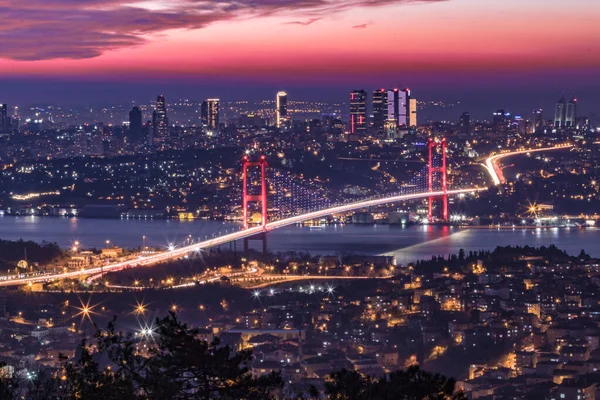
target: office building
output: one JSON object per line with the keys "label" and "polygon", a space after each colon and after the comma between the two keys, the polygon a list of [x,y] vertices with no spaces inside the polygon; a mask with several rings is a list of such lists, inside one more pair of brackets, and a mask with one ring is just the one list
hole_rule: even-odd
{"label": "office building", "polygon": [[288,123],[287,100],[287,93],[283,91],[277,92],[276,101],[276,127],[281,128]]}
{"label": "office building", "polygon": [[410,89],[405,89],[399,92],[398,101],[398,116],[397,123],[399,127],[401,126],[408,127],[410,122],[409,120],[410,116]]}
{"label": "office building", "polygon": [[459,123],[460,133],[467,136],[471,135],[471,122],[470,113],[466,112],[465,112],[461,115]]}
{"label": "office building", "polygon": [[373,91],[372,104],[373,108],[372,125],[374,130],[379,131],[383,130],[384,124],[387,119],[387,90],[383,89]]}
{"label": "office building", "polygon": [[153,124],[153,137],[155,141],[159,141],[169,136],[169,126],[167,114],[166,105],[165,99],[163,95],[159,95],[157,98],[154,112],[153,113],[152,126]]}
{"label": "office building", "polygon": [[505,110],[501,109],[493,113],[493,118],[492,125],[494,132],[499,133],[497,132],[502,132],[506,131],[506,129],[510,121],[510,113],[505,112]]}
{"label": "office building", "polygon": [[566,110],[566,102],[564,96],[562,96],[560,100],[557,103],[555,108],[554,127],[557,128],[561,128],[565,126]]}
{"label": "office building", "polygon": [[201,106],[201,118],[203,127],[208,130],[213,132],[218,130],[220,121],[220,99],[208,99],[204,100]]}
{"label": "office building", "polygon": [[545,123],[542,109],[538,109],[533,111],[532,122],[532,132],[535,133],[542,133],[545,127]]}
{"label": "office building", "polygon": [[0,133],[9,133],[10,129],[10,120],[8,116],[8,105],[6,104],[0,104]]}
{"label": "office building", "polygon": [[417,100],[413,98],[410,98],[409,101],[409,113],[408,111],[409,121],[408,126],[412,128],[417,126]]}
{"label": "office building", "polygon": [[138,106],[134,106],[129,113],[129,141],[132,143],[140,143],[142,139],[142,113]]}
{"label": "office building", "polygon": [[373,97],[372,101],[373,107],[373,115],[372,126],[376,131],[387,130],[391,125],[396,126],[399,115],[399,90],[397,89],[389,90],[382,89],[373,91]]}
{"label": "office building", "polygon": [[357,90],[350,93],[350,133],[358,135],[365,135],[367,130],[367,93],[363,90]]}
{"label": "office building", "polygon": [[574,98],[566,104],[565,115],[565,119],[564,126],[567,127],[575,127],[577,124],[577,100],[578,99]]}

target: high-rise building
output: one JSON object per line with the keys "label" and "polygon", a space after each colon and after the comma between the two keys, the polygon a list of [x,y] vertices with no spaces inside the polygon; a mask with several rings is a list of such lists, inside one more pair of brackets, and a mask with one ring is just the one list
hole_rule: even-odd
{"label": "high-rise building", "polygon": [[169,136],[169,126],[167,114],[166,105],[165,99],[163,95],[159,95],[157,98],[154,112],[153,113],[152,125],[154,130],[153,133],[154,140],[161,140]]}
{"label": "high-rise building", "polygon": [[219,129],[220,115],[220,99],[206,99],[202,104],[202,118],[203,124],[208,130],[212,131],[216,131]]}
{"label": "high-rise building", "polygon": [[498,133],[499,132],[504,132],[508,126],[510,114],[506,112],[502,109],[500,109],[493,113],[493,128],[494,132]]}
{"label": "high-rise building", "polygon": [[373,128],[377,131],[383,130],[384,124],[387,119],[387,90],[383,89],[373,91],[372,103],[373,109],[373,115],[372,120]]}
{"label": "high-rise building", "polygon": [[413,127],[417,127],[417,100],[413,98],[410,98],[409,101],[409,113],[408,111],[409,121],[408,126],[412,128]]}
{"label": "high-rise building", "polygon": [[10,129],[10,120],[8,116],[8,105],[6,104],[0,104],[0,133],[8,133]]}
{"label": "high-rise building", "polygon": [[365,135],[367,130],[367,93],[363,90],[357,90],[350,93],[350,134]]}
{"label": "high-rise building", "polygon": [[577,124],[577,100],[578,99],[574,98],[566,104],[565,115],[565,121],[564,126],[567,127],[575,127]]}
{"label": "high-rise building", "polygon": [[554,123],[554,127],[556,128],[560,128],[565,126],[566,112],[566,102],[564,97],[563,95],[556,105],[555,112]]}
{"label": "high-rise building", "polygon": [[134,106],[129,113],[129,139],[131,143],[140,143],[142,139],[142,113],[138,106]]}
{"label": "high-rise building", "polygon": [[545,125],[545,123],[542,109],[537,109],[533,111],[532,124],[532,132],[535,133],[539,133],[543,132]]}
{"label": "high-rise building", "polygon": [[397,122],[399,127],[401,126],[408,127],[410,122],[410,96],[411,94],[410,89],[407,88],[399,92],[398,103],[398,118]]}
{"label": "high-rise building", "polygon": [[460,132],[461,134],[469,136],[471,133],[471,122],[470,113],[466,112],[465,112],[461,115],[459,123],[460,127]]}
{"label": "high-rise building", "polygon": [[13,110],[13,115],[10,121],[10,129],[14,132],[19,130],[21,121],[19,114],[19,110],[18,106],[15,106]]}
{"label": "high-rise building", "polygon": [[397,89],[389,90],[381,89],[373,91],[373,97],[372,101],[373,107],[373,118],[372,125],[375,130],[379,131],[383,130],[386,126],[396,126],[399,115],[399,90]]}
{"label": "high-rise building", "polygon": [[283,127],[287,121],[288,112],[287,107],[287,93],[283,91],[277,92],[276,101],[276,125],[279,129]]}
{"label": "high-rise building", "polygon": [[204,128],[206,128],[208,123],[208,103],[205,99],[201,104],[201,123]]}

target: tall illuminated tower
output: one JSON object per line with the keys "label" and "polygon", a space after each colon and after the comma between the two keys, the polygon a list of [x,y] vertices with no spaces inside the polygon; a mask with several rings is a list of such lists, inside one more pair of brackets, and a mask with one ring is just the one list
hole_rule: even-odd
{"label": "tall illuminated tower", "polygon": [[399,89],[388,90],[384,89],[374,90],[372,99],[373,109],[373,127],[377,130],[383,130],[385,126],[395,126],[397,123],[399,115]]}
{"label": "tall illuminated tower", "polygon": [[206,102],[206,127],[211,130],[216,131],[219,127],[219,115],[221,108],[221,101],[218,99],[207,99]]}
{"label": "tall illuminated tower", "polygon": [[397,122],[399,126],[403,126],[408,127],[410,122],[410,97],[411,93],[409,88],[402,90],[399,93],[398,107],[399,113]]}
{"label": "tall illuminated tower", "polygon": [[281,91],[277,93],[276,100],[276,125],[278,128],[282,128],[286,121],[288,113],[287,110],[287,92]]}
{"label": "tall illuminated tower", "polygon": [[169,127],[165,99],[163,95],[159,95],[157,98],[152,120],[154,133],[154,140],[161,140],[169,135]]}
{"label": "tall illuminated tower", "polygon": [[576,126],[577,114],[577,100],[578,99],[574,98],[566,104],[565,115],[565,127],[572,127]]}
{"label": "tall illuminated tower", "polygon": [[373,113],[372,121],[374,129],[379,131],[383,130],[384,124],[387,118],[387,91],[384,89],[374,90],[372,99]]}
{"label": "tall illuminated tower", "polygon": [[564,97],[563,95],[556,105],[555,112],[554,125],[557,129],[558,128],[564,127],[566,115],[565,116],[566,110],[566,102]]}
{"label": "tall illuminated tower", "polygon": [[410,98],[409,101],[408,122],[408,126],[412,128],[417,126],[417,99],[413,98]]}
{"label": "tall illuminated tower", "polygon": [[367,93],[363,90],[357,90],[350,93],[350,134],[365,135],[367,130]]}

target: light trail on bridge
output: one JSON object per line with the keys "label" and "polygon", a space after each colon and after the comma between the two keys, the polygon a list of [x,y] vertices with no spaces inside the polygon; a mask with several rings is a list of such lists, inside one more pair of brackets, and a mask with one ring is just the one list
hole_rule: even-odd
{"label": "light trail on bridge", "polygon": [[339,214],[360,209],[378,206],[390,203],[401,202],[446,195],[462,195],[487,190],[487,186],[483,188],[473,188],[431,192],[398,195],[378,198],[345,204],[268,223],[265,227],[259,226],[227,234],[198,243],[178,248],[161,253],[132,260],[122,261],[103,266],[57,274],[50,274],[0,281],[0,286],[14,286],[38,283],[45,283],[62,279],[67,279],[118,271],[161,263],[184,256],[190,253],[199,252],[205,249],[222,245],[231,242],[251,237],[258,234],[316,219],[335,214]]}
{"label": "light trail on bridge", "polygon": [[489,173],[494,185],[498,185],[506,182],[501,168],[498,167],[497,162],[503,158],[517,155],[537,152],[550,151],[570,148],[574,146],[570,144],[563,144],[555,146],[542,148],[525,149],[498,154],[487,158],[484,165]]}

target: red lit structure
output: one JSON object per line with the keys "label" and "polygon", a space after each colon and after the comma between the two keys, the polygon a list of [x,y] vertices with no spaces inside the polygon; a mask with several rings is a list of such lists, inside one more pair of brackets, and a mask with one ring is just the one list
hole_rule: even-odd
{"label": "red lit structure", "polygon": [[[441,173],[441,183],[443,194],[442,200],[443,202],[443,220],[447,223],[449,218],[448,211],[447,178],[447,141],[444,137],[441,141],[437,141],[432,138],[430,138],[428,142],[428,152],[429,156],[428,163],[428,188],[429,192],[433,192],[433,178],[434,173],[439,172]],[[433,150],[437,148],[440,147],[442,151],[442,167],[433,167]],[[431,223],[433,217],[433,208],[432,210],[434,196],[430,196],[428,203],[428,218]]]}
{"label": "red lit structure", "polygon": [[[266,174],[266,168],[268,164],[264,155],[260,157],[260,161],[250,161],[248,156],[245,154],[242,160],[243,168],[243,229],[248,229],[248,206],[249,202],[256,202],[261,203],[261,212],[262,216],[261,225],[266,231],[267,217],[267,197]],[[260,167],[261,171],[261,195],[252,195],[248,194],[247,186],[248,182],[248,169],[252,167]]]}

